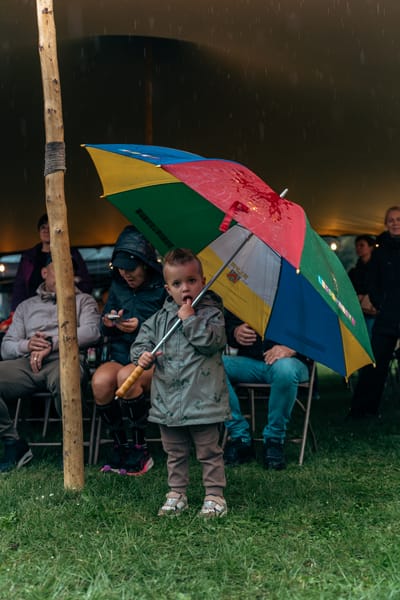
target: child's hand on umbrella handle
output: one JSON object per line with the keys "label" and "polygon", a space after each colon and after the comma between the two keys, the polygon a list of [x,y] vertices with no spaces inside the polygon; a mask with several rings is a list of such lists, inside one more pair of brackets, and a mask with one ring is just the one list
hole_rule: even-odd
{"label": "child's hand on umbrella handle", "polygon": [[[146,351],[142,353],[142,354],[138,360],[138,366],[142,368],[144,370],[149,369],[152,365],[155,359],[155,356],[150,352]],[[161,352],[160,351],[157,355],[161,354]]]}

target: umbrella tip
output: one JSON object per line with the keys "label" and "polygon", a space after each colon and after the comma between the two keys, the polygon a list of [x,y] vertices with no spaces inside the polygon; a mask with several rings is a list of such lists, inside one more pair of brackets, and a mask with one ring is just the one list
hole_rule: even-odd
{"label": "umbrella tip", "polygon": [[281,198],[285,198],[288,192],[288,188],[285,188],[280,194],[280,196]]}

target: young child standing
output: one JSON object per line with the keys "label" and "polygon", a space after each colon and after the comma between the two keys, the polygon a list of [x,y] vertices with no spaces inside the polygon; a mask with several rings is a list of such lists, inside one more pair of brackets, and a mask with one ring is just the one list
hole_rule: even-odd
{"label": "young child standing", "polygon": [[[163,447],[167,455],[168,483],[170,490],[163,505],[158,512],[159,516],[181,514],[188,506],[186,491],[189,481],[189,457],[191,440],[194,444],[197,458],[202,465],[205,499],[199,515],[206,517],[220,517],[227,513],[227,506],[223,494],[226,483],[222,450],[219,443],[219,424],[230,417],[228,397],[222,354],[226,344],[226,337],[222,303],[217,295],[208,290],[194,309],[192,302],[203,289],[205,282],[201,263],[191,250],[178,248],[169,252],[165,257],[163,269],[166,289],[169,295],[161,309],[141,325],[141,330],[131,349],[131,360],[146,370],[155,364],[151,390],[151,407],[148,420],[159,424]],[[150,352],[175,322],[178,317],[183,322],[165,343],[161,352],[155,356]]]}

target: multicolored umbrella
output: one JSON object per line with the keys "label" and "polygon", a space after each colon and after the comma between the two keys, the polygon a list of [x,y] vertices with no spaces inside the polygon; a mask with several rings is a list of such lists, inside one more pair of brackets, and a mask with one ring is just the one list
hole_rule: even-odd
{"label": "multicolored umbrella", "polygon": [[295,269],[289,262],[254,235],[250,237],[233,259],[229,260],[233,248],[237,247],[248,237],[249,231],[236,224],[199,253],[207,280],[225,264],[225,269],[212,285],[212,289],[222,296],[225,307],[244,320],[262,336],[288,346],[316,361],[326,365],[346,377],[359,368],[373,361],[373,356],[363,315],[356,295],[342,263],[323,240],[309,226],[299,269]]}
{"label": "multicolored umbrella", "polygon": [[[173,246],[187,246],[198,252],[215,240],[219,229],[227,232],[201,254],[208,277],[214,273],[239,245],[243,228],[234,226],[236,221],[254,234],[242,251],[247,258],[242,267],[237,255],[229,266],[228,275],[234,295],[218,283],[214,284],[224,300],[226,306],[260,333],[279,343],[285,344],[346,376],[373,360],[369,339],[357,297],[340,261],[311,227],[301,206],[282,198],[250,170],[238,163],[219,159],[208,159],[182,151],[152,146],[124,145],[85,145],[94,162],[103,185],[104,194],[149,240],[162,255]],[[227,278],[223,275],[219,281],[226,283]],[[261,244],[263,253],[256,249]],[[246,293],[238,294],[239,287]],[[261,286],[265,292],[257,293]]]}
{"label": "multicolored umbrella", "polygon": [[163,255],[172,247],[188,246],[197,253],[217,236],[219,230],[225,231],[232,222],[237,221],[275,248],[293,264],[298,267],[306,231],[306,218],[302,208],[282,198],[248,168],[236,162],[218,159],[208,159],[183,151],[153,146],[111,144],[107,145],[85,145],[96,167],[102,183],[104,196],[122,212],[147,238]]}

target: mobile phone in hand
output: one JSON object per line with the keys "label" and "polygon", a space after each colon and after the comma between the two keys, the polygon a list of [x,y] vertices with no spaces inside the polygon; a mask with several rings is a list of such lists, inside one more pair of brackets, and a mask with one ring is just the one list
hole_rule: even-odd
{"label": "mobile phone in hand", "polygon": [[121,316],[117,314],[113,313],[110,313],[105,315],[106,318],[113,321],[116,321],[121,319]]}

